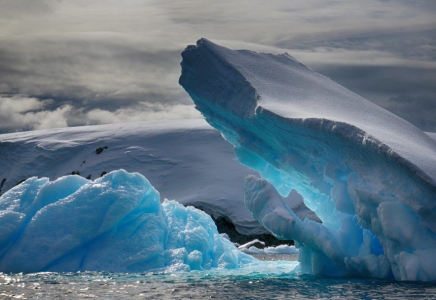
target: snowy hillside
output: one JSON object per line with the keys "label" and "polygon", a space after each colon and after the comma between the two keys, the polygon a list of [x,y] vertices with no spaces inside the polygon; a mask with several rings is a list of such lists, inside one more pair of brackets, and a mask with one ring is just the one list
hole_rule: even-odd
{"label": "snowy hillside", "polygon": [[[280,55],[262,54],[244,50],[234,51],[215,44],[203,38],[194,46],[188,46],[182,54],[182,74],[179,81],[210,124],[222,132],[227,141],[234,145],[238,161],[252,169],[257,170],[263,178],[252,176],[246,181],[245,203],[258,221],[278,237],[295,239],[299,244],[301,269],[303,273],[337,276],[365,276],[403,280],[436,280],[436,149],[436,142],[416,127],[348,90],[329,79],[307,68],[287,54]],[[323,224],[300,219],[283,200],[293,188],[303,196],[306,205],[316,212]]]}
{"label": "snowy hillside", "polygon": [[[268,233],[251,215],[244,207],[244,177],[255,173],[234,161],[233,147],[224,141],[219,133],[202,120],[180,120],[176,121],[144,122],[56,129],[6,134],[0,135],[0,180],[2,180],[1,195],[21,181],[33,176],[48,177],[52,180],[64,175],[77,174],[89,179],[96,179],[106,172],[122,169],[143,174],[160,193],[162,198],[173,199],[181,203],[197,207],[216,217],[225,216],[235,225],[237,230],[242,234],[251,235]],[[287,199],[295,209],[298,205],[301,217],[317,218],[313,213],[302,205],[302,198],[295,192]]]}

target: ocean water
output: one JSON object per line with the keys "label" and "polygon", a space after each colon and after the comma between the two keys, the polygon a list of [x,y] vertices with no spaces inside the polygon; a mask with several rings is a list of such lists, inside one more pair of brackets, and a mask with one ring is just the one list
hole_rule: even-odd
{"label": "ocean water", "polygon": [[267,259],[259,264],[236,270],[209,271],[170,274],[154,272],[139,274],[96,272],[58,273],[51,272],[27,274],[8,274],[0,273],[0,299],[436,299],[436,283],[425,283],[397,282],[371,279],[329,278],[322,278],[297,275],[294,270],[297,265],[296,261],[274,261],[275,258],[283,259],[283,256],[257,257]]}

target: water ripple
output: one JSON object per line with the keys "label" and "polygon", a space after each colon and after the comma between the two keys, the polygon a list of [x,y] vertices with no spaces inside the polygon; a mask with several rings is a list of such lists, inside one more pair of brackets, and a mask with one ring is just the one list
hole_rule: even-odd
{"label": "water ripple", "polygon": [[319,278],[307,276],[298,276],[294,274],[272,274],[261,276],[253,273],[243,274],[234,274],[225,271],[212,273],[198,272],[171,274],[150,273],[146,274],[125,274],[101,272],[10,274],[0,273],[0,299],[63,299],[67,298],[82,299],[369,299],[436,299],[436,283],[428,283],[394,282],[390,281],[363,279],[337,279]]}

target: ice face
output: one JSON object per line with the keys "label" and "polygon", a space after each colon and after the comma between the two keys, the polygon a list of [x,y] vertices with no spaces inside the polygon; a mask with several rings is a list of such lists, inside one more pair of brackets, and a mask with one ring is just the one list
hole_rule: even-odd
{"label": "ice face", "polygon": [[[295,240],[300,249],[299,259],[303,273],[331,276],[364,276],[402,280],[436,280],[436,142],[412,125],[349,91],[323,76],[307,68],[288,55],[259,54],[249,51],[232,51],[201,38],[195,46],[188,46],[183,53],[181,84],[193,99],[197,108],[211,125],[221,131],[225,139],[234,145],[238,161],[259,173],[262,178],[249,177],[246,182],[246,206],[260,223],[278,237]],[[293,188],[303,197],[305,204],[316,213],[323,223],[300,219],[284,200]]]}
{"label": "ice face", "polygon": [[229,241],[220,236],[212,219],[206,214],[192,207],[185,207],[174,201],[164,201],[161,205],[159,194],[142,175],[119,170],[110,173],[94,181],[88,180],[76,175],[62,177],[51,182],[46,178],[31,178],[0,196],[0,272],[76,271],[85,270],[128,272],[142,272],[147,270],[182,271],[222,268],[231,269],[253,261],[252,257],[242,253]]}

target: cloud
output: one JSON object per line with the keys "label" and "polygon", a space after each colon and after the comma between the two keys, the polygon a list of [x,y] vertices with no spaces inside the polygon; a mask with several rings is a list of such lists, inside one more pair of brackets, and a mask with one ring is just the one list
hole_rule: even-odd
{"label": "cloud", "polygon": [[[205,37],[229,47],[275,53],[288,52],[303,63],[372,101],[392,110],[400,95],[408,95],[415,98],[436,93],[436,42],[435,2],[410,0],[388,1],[371,0],[365,1],[331,0],[290,1],[280,0],[263,1],[249,0],[204,2],[200,0],[175,1],[140,0],[127,0],[120,4],[119,0],[23,1],[0,0],[0,94],[6,94],[17,103],[21,101],[42,105],[32,111],[14,113],[9,126],[0,120],[2,132],[58,126],[68,126],[160,118],[194,117],[191,99],[178,84],[180,53],[189,44],[194,44],[198,38]],[[6,115],[6,107],[2,107],[1,116]],[[422,125],[416,117],[410,121]],[[420,101],[431,101],[427,96]],[[45,122],[37,120],[44,115]]]}
{"label": "cloud", "polygon": [[382,105],[385,108],[422,129],[423,131],[436,132],[436,94],[425,94],[416,96],[412,95],[402,94],[390,98],[387,102]]}
{"label": "cloud", "polygon": [[323,66],[319,65],[312,67],[323,74],[332,78],[342,85],[362,96],[382,106],[387,101],[391,98],[400,94],[405,94],[417,96],[423,94],[431,94],[436,93],[435,88],[435,69],[429,69],[413,68],[393,66],[369,66],[353,65],[352,64],[345,66]]}
{"label": "cloud", "polygon": [[86,115],[87,123],[92,124],[121,123],[119,122],[147,121],[167,119],[165,120],[178,119],[192,119],[201,118],[201,114],[194,108],[194,105],[184,105],[180,104],[172,105],[167,105],[159,103],[142,103],[134,108],[122,108],[112,112],[100,109],[96,109],[89,111]]}
{"label": "cloud", "polygon": [[53,9],[53,5],[56,1],[44,0],[37,0],[39,1],[29,0],[12,1],[8,0],[0,0],[0,5],[2,8],[0,11],[0,15],[7,17],[21,15],[25,15],[44,14],[51,13]]}
{"label": "cloud", "polygon": [[71,107],[67,105],[58,108],[52,111],[50,111],[43,109],[52,101],[48,100],[41,100],[34,98],[29,98],[19,95],[10,97],[0,96],[0,133],[4,132],[41,129],[63,127],[67,127],[67,114],[71,111]]}
{"label": "cloud", "polygon": [[393,66],[398,67],[404,67],[408,68],[412,67],[426,69],[436,69],[436,61],[419,60],[410,58],[399,57],[394,54],[387,51],[372,50],[356,50],[325,48],[315,48],[304,51],[293,51],[293,56],[302,61],[308,61],[312,65],[346,66],[348,65],[370,67],[376,66],[391,67]]}
{"label": "cloud", "polygon": [[0,45],[0,85],[9,87],[10,92],[63,100],[69,99],[78,102],[78,105],[93,105],[105,101],[109,105],[120,107],[142,101],[155,102],[188,101],[188,98],[177,84],[180,68],[180,51],[154,50],[147,49],[146,44],[139,44],[134,40],[123,36],[94,34],[86,37],[73,35],[64,37],[56,36],[32,37],[24,36],[19,39],[10,39]]}
{"label": "cloud", "polygon": [[74,126],[93,125],[113,123],[170,119],[188,119],[201,118],[200,114],[194,107],[194,105],[170,104],[142,102],[132,107],[120,108],[113,111],[98,108],[87,111],[75,108],[70,105],[64,105],[52,110],[46,109],[52,105],[53,100],[43,100],[36,98],[23,95],[18,95],[10,96],[2,95],[0,98],[0,133],[13,132],[25,130],[33,130]]}

